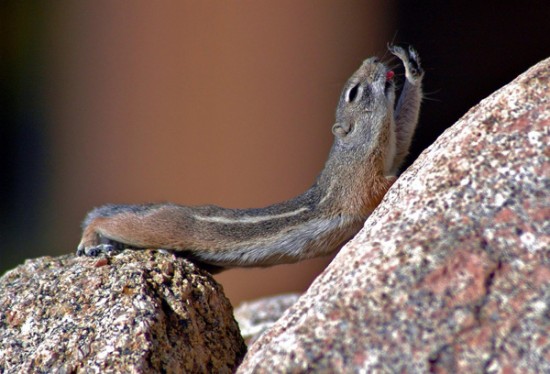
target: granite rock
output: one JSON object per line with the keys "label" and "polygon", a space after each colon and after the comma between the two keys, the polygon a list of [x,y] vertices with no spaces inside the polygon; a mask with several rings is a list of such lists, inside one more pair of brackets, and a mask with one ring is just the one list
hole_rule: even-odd
{"label": "granite rock", "polygon": [[243,338],[247,340],[247,344],[253,343],[260,335],[274,324],[282,315],[290,307],[298,300],[300,294],[294,293],[285,294],[267,297],[248,302],[244,302],[237,307],[234,312],[235,318],[238,323]]}
{"label": "granite rock", "polygon": [[268,372],[275,368],[281,372],[490,372],[499,373],[522,372],[550,372],[550,58],[539,63],[473,108],[426,150],[398,180],[357,236],[346,245],[305,294],[267,331],[251,346],[238,372]]}
{"label": "granite rock", "polygon": [[152,373],[211,372],[232,372],[244,355],[246,348],[232,314],[232,308],[221,288],[210,275],[189,262],[164,252],[140,251],[126,251],[115,256],[94,258],[63,256],[55,258],[47,257],[30,260],[5,274],[0,280],[0,373],[25,372],[126,372]]}

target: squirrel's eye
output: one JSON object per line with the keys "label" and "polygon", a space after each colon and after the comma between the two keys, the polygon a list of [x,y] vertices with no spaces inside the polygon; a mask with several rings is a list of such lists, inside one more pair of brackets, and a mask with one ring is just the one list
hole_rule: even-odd
{"label": "squirrel's eye", "polygon": [[357,97],[361,87],[360,88],[360,84],[357,84],[350,89],[349,89],[347,93],[346,98],[348,102],[353,102],[356,98]]}

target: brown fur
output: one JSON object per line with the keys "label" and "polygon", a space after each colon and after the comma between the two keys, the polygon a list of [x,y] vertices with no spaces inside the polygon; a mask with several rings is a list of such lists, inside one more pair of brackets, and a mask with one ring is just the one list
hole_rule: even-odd
{"label": "brown fur", "polygon": [[405,66],[407,79],[395,115],[394,110],[395,96],[393,82],[387,76],[388,69],[375,58],[368,59],[352,76],[344,88],[336,113],[336,122],[333,128],[335,140],[324,169],[313,186],[303,194],[284,202],[259,209],[228,209],[212,206],[190,207],[173,204],[107,205],[92,210],[84,221],[82,238],[77,253],[91,255],[120,248],[162,248],[176,251],[204,264],[217,268],[236,266],[266,266],[329,254],[337,250],[361,228],[364,221],[376,207],[395,180],[388,171],[396,171],[407,153],[417,120],[421,97],[421,84],[422,74],[416,52],[390,46],[390,51],[400,58]]}

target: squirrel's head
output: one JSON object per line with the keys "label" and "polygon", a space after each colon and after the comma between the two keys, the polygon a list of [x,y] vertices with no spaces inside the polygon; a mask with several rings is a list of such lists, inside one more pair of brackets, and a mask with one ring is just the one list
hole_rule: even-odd
{"label": "squirrel's head", "polygon": [[367,144],[377,137],[383,127],[392,125],[395,96],[395,89],[393,79],[394,73],[376,58],[372,57],[364,61],[360,68],[353,74],[346,84],[342,92],[336,113],[336,122],[331,129],[338,143],[345,147],[361,146]]}

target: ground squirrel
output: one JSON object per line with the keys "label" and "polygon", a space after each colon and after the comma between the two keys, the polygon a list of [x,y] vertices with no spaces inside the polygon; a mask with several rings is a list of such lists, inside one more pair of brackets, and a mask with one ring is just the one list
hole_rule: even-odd
{"label": "ground squirrel", "polygon": [[82,238],[77,250],[78,255],[92,255],[127,248],[137,249],[154,248],[176,251],[216,272],[231,267],[267,266],[298,261],[333,253],[358,232],[366,219],[379,203],[395,179],[395,175],[407,154],[418,119],[421,99],[423,73],[417,51],[389,45],[389,50],[402,61],[405,69],[405,78],[399,99],[395,105],[394,72],[375,57],[367,59],[348,81],[343,89],[336,112],[336,121],[332,128],[335,139],[324,168],[311,188],[295,198],[263,208],[253,209],[228,209],[215,206],[190,207],[168,203],[136,205],[105,205],[90,211],[84,221]]}

